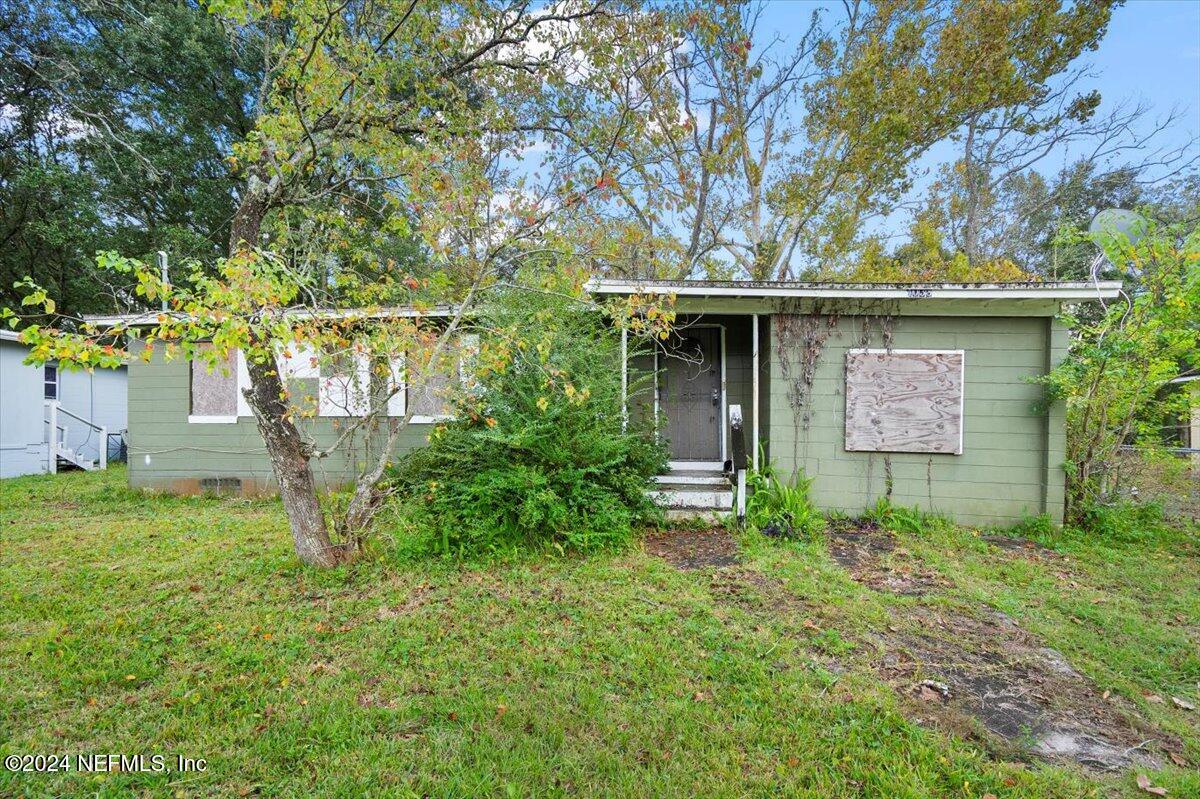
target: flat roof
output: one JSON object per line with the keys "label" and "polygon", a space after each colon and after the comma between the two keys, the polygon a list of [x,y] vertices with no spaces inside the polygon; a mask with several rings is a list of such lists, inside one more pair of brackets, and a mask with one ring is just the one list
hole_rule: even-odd
{"label": "flat roof", "polygon": [[586,284],[587,290],[595,294],[629,295],[638,293],[663,294],[692,297],[760,298],[965,299],[1021,299],[1088,300],[1115,298],[1123,287],[1121,281],[1073,282],[943,283],[858,283],[779,281],[730,281],[631,279],[593,279]]}
{"label": "flat roof", "polygon": [[[1116,298],[1122,287],[1121,281],[1074,282],[944,283],[857,283],[778,281],[727,281],[600,278],[588,281],[584,287],[589,293],[602,295],[673,294],[681,297],[758,299],[766,298],[923,299],[996,299],[1091,300]],[[328,309],[316,310],[297,308],[292,312],[298,317],[355,319],[411,317],[442,317],[453,315],[454,306],[440,305],[422,311],[408,305],[367,309]],[[181,318],[185,315],[171,311],[149,311],[135,314],[85,315],[84,320],[98,327],[153,325],[164,314]]]}
{"label": "flat roof", "polygon": [[[437,305],[421,311],[411,306],[393,306],[364,309],[316,309],[296,308],[288,313],[298,318],[347,319],[440,317],[451,316],[455,307],[447,305]],[[161,316],[167,316],[179,319],[185,319],[187,314],[175,311],[149,311],[130,314],[92,315],[83,315],[83,320],[97,327],[112,327],[119,324],[125,327],[147,326],[157,324]]]}

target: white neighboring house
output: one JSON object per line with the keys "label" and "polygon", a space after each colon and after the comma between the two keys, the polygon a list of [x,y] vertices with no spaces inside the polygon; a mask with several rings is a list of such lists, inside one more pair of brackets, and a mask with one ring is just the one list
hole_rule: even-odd
{"label": "white neighboring house", "polygon": [[0,478],[54,472],[61,468],[77,467],[85,469],[104,468],[109,460],[121,456],[127,425],[127,368],[61,371],[52,362],[40,367],[24,365],[29,348],[19,341],[17,332],[0,331]]}

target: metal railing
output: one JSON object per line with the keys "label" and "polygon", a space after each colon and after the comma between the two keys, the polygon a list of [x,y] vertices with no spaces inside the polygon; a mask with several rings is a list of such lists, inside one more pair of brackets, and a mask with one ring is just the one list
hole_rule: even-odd
{"label": "metal railing", "polygon": [[[83,468],[94,468],[103,469],[107,468],[109,434],[106,426],[96,424],[62,407],[58,400],[44,400],[48,415],[44,422],[49,425],[48,437],[48,472],[57,473],[57,461],[60,456]],[[93,462],[89,459],[85,460],[80,454],[67,445],[69,430],[67,426],[58,424],[60,415],[76,420],[99,433],[98,461]]]}

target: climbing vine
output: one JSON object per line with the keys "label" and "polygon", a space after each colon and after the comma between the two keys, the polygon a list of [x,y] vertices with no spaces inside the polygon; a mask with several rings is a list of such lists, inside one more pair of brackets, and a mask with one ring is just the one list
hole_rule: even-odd
{"label": "climbing vine", "polygon": [[[781,375],[787,386],[786,395],[791,410],[794,430],[793,457],[799,461],[801,433],[810,430],[814,412],[813,397],[816,372],[831,336],[839,337],[844,334],[839,325],[844,315],[861,319],[861,329],[857,345],[862,348],[870,347],[876,331],[884,348],[892,350],[896,312],[895,303],[875,300],[869,301],[826,303],[801,300],[782,301],[777,313],[773,315],[774,337]],[[873,469],[872,457],[867,468]],[[890,476],[890,463],[886,463],[887,468]]]}

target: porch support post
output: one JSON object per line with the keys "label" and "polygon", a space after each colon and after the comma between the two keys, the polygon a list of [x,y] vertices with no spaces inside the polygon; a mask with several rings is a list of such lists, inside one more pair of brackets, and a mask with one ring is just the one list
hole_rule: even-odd
{"label": "porch support post", "polygon": [[628,333],[627,328],[622,327],[621,334],[621,358],[622,362],[621,369],[621,399],[622,431],[626,431],[628,416],[627,400],[628,382],[628,374],[627,370],[628,360]]}
{"label": "porch support post", "polygon": [[48,422],[49,426],[48,445],[48,473],[53,474],[57,473],[58,437],[58,404],[57,400],[47,400],[45,404],[49,412],[49,418]]}
{"label": "porch support post", "polygon": [[654,347],[654,358],[653,365],[654,373],[653,390],[654,394],[653,401],[653,420],[655,441],[659,441],[659,423],[660,407],[659,384],[659,351],[657,346]]}
{"label": "porch support post", "polygon": [[752,417],[751,456],[752,466],[756,471],[759,467],[760,403],[760,377],[759,370],[760,366],[759,351],[759,314],[752,314]]}

